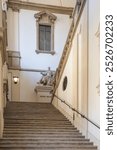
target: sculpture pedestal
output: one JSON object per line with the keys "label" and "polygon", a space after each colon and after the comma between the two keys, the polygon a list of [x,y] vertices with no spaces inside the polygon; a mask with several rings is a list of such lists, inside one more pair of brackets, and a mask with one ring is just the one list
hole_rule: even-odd
{"label": "sculpture pedestal", "polygon": [[37,102],[44,103],[50,103],[51,102],[52,94],[49,92],[52,90],[52,86],[47,86],[39,85],[37,86],[36,86],[35,90],[37,97]]}

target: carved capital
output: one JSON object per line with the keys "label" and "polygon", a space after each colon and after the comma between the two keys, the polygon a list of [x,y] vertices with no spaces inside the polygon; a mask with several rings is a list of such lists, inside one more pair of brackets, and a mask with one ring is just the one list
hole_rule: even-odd
{"label": "carved capital", "polygon": [[14,6],[13,5],[11,9],[15,12],[19,12],[20,11],[19,7]]}

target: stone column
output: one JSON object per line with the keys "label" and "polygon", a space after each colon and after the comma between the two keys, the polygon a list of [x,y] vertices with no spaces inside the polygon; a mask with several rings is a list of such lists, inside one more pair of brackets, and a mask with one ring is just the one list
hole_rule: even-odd
{"label": "stone column", "polygon": [[14,47],[15,49],[13,50],[18,51],[19,51],[19,11],[20,10],[16,9],[12,11],[14,11],[14,39],[15,39],[14,43]]}
{"label": "stone column", "polygon": [[19,51],[19,9],[13,8],[11,9],[9,8],[7,16],[8,23],[7,21],[8,27],[8,50],[17,51]]}
{"label": "stone column", "polygon": [[[12,62],[11,65],[9,61],[8,60],[9,69],[8,80],[9,94],[8,96],[10,101],[19,101],[20,99],[20,82],[19,82],[16,84],[14,84],[13,80],[13,76],[18,76],[20,80],[20,69],[19,71],[20,66],[18,65],[21,63],[17,61],[19,61],[20,53],[19,54],[20,49],[19,32],[19,10],[18,8],[13,6],[13,7],[8,9],[8,13],[7,15],[8,21],[7,25],[8,23],[8,52],[9,50],[8,54],[12,53],[11,54],[12,57],[10,57]],[[14,68],[16,70],[14,70],[10,68]],[[19,57],[16,56],[18,55]]]}

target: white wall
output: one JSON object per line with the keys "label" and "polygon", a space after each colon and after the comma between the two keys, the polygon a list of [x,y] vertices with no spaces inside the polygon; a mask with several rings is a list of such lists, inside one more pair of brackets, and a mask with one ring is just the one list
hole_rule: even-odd
{"label": "white wall", "polygon": [[26,68],[45,69],[46,71],[49,65],[53,71],[54,70],[55,70],[58,65],[61,55],[66,39],[69,29],[70,25],[70,21],[71,23],[69,16],[65,15],[53,14],[57,16],[57,20],[55,21],[54,38],[54,45],[55,55],[45,54],[37,54],[35,53],[36,47],[36,19],[34,18],[34,14],[38,12],[25,10],[20,10],[20,17],[19,19],[20,27],[19,31],[20,35],[20,44],[21,60],[21,67]]}
{"label": "white wall", "polygon": [[[69,57],[67,62],[61,79],[57,92],[59,97],[66,101],[67,102],[73,107],[81,112],[87,116],[87,5],[86,5],[83,12],[76,31],[75,35],[73,39],[72,45]],[[76,119],[76,123],[75,123],[84,134],[86,134],[87,126],[87,122],[84,120],[80,119],[78,115],[75,115]],[[66,75],[68,78],[68,83],[67,88],[64,92],[62,89],[63,80]],[[65,110],[71,119],[72,122],[73,120],[73,112],[72,112],[67,108],[65,108]],[[59,102],[58,103],[58,107],[62,108],[63,106],[64,105]],[[78,120],[78,125],[77,123]]]}
{"label": "white wall", "polygon": [[[8,50],[19,51],[20,51],[21,57],[21,68],[30,69],[38,69],[47,70],[49,66],[50,68],[51,66],[51,70],[56,70],[57,67],[64,47],[68,32],[70,27],[71,21],[70,17],[67,15],[55,14],[53,14],[57,16],[57,20],[55,21],[54,32],[54,45],[55,55],[46,54],[40,53],[41,54],[36,54],[35,49],[36,51],[36,20],[33,14],[37,13],[36,11],[26,10],[21,9],[19,12],[15,12],[10,9],[9,8],[7,17],[8,19]],[[34,91],[34,87],[35,87],[37,82],[39,81],[41,76],[40,73],[28,72],[24,71],[26,72],[20,72],[20,97],[20,101],[35,101],[36,99]]]}
{"label": "white wall", "polygon": [[[58,65],[62,52],[66,39],[69,30],[70,24],[70,20],[69,16],[63,15],[55,14],[57,17],[57,19],[55,23],[54,38],[54,45],[55,55],[45,54],[41,54],[41,53],[37,55],[35,52],[36,48],[36,21],[34,17],[34,14],[37,13],[33,11],[21,10],[20,13],[20,21],[19,19],[20,27],[20,42],[21,62],[21,67],[23,68],[40,69],[44,70],[43,69],[47,70],[50,66],[52,70],[56,70],[56,68]],[[36,101],[36,96],[34,91],[34,87],[35,87],[37,81],[39,81],[40,77],[40,73],[22,72],[21,72],[20,76],[21,80],[20,85],[20,95],[21,101]]]}
{"label": "white wall", "polygon": [[[99,12],[100,8],[100,2],[99,0],[93,1],[94,0],[89,0],[89,39],[88,44],[89,42],[88,53],[88,57],[89,55],[88,62],[88,98],[88,117],[97,124],[99,125],[100,123],[100,101],[99,92],[99,88],[96,88],[99,86],[100,82],[100,57],[99,40],[99,32],[100,16]],[[98,129],[89,123],[88,125],[89,135],[90,139],[95,138],[95,142],[96,140],[98,145],[99,144],[99,140],[98,140],[100,135],[99,133],[99,129]],[[92,136],[92,134],[94,134],[97,136]]]}
{"label": "white wall", "polygon": [[[79,111],[90,119],[98,125],[99,125],[99,120],[100,116],[99,114],[100,110],[99,103],[100,99],[98,91],[99,89],[96,88],[99,83],[99,38],[94,34],[97,32],[99,24],[99,1],[97,0],[95,2],[92,0],[90,0],[86,2],[86,3],[81,17],[74,37],[73,40],[70,54],[67,62],[58,88],[56,94],[61,98],[71,105],[72,105],[72,107],[79,110]],[[73,120],[73,112],[66,106],[55,98],[53,102],[53,104],[63,112],[84,135],[89,138],[97,145],[99,146],[99,140],[100,136],[99,129],[98,129],[90,123],[76,114],[75,115],[75,120]],[[67,74],[68,80],[68,86],[65,92],[62,89],[63,79]]]}
{"label": "white wall", "polygon": [[23,71],[21,72],[20,73],[20,81],[21,79],[20,84],[20,101],[35,102],[37,101],[37,97],[35,91],[34,91],[36,84],[37,86],[37,80],[38,82],[41,76],[42,75],[38,72],[27,72]]}

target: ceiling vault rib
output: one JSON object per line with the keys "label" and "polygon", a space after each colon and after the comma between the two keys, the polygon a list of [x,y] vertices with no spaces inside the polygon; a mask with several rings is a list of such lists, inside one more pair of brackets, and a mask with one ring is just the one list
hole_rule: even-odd
{"label": "ceiling vault rib", "polygon": [[70,17],[73,11],[73,8],[71,7],[56,6],[50,5],[40,4],[29,2],[24,1],[26,2],[21,1],[11,0],[9,1],[8,2],[8,8],[16,9],[14,8],[19,9],[26,9],[30,10],[39,11],[48,10],[52,12],[52,13],[56,13],[70,15]]}

